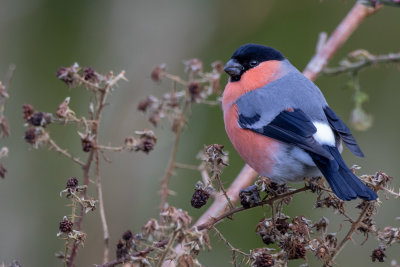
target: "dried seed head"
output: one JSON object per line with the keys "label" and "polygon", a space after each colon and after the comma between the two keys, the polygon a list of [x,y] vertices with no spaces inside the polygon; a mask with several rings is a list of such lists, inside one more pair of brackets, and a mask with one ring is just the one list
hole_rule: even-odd
{"label": "dried seed head", "polygon": [[193,219],[189,216],[187,212],[181,209],[178,209],[174,207],[170,206],[170,207],[165,208],[160,212],[160,216],[163,221],[174,224],[176,229],[174,230],[188,229],[192,220]]}
{"label": "dried seed head", "polygon": [[51,114],[40,112],[34,112],[28,121],[31,125],[36,126],[43,126],[43,127],[52,122],[52,118]]}
{"label": "dried seed head", "polygon": [[321,231],[326,232],[327,227],[329,224],[329,220],[325,217],[323,216],[318,222],[313,225],[313,227],[315,227],[317,231]]}
{"label": "dried seed head", "polygon": [[201,99],[202,86],[201,85],[199,82],[193,81],[195,82],[191,82],[188,86],[188,89],[191,101],[194,102],[199,101],[197,100]]}
{"label": "dried seed head", "polygon": [[93,68],[89,67],[84,67],[83,70],[83,76],[84,80],[88,81],[92,83],[97,83],[99,80],[99,74],[96,72],[95,72]]}
{"label": "dried seed head", "polygon": [[35,128],[29,128],[26,132],[25,130],[25,135],[24,139],[30,144],[35,144],[38,138],[38,136],[37,132]]}
{"label": "dried seed head", "polygon": [[79,65],[76,63],[70,67],[63,67],[59,68],[56,72],[56,76],[62,81],[67,84],[68,87],[73,87],[79,84],[80,78],[79,74],[78,73],[79,69]]}
{"label": "dried seed head", "polygon": [[129,241],[133,239],[133,235],[131,231],[129,230],[128,230],[122,235],[122,239],[128,242]]}
{"label": "dried seed head", "polygon": [[192,207],[199,209],[200,208],[206,204],[208,200],[210,195],[209,192],[208,192],[202,188],[196,188],[192,197],[191,202]]}
{"label": "dried seed head", "polygon": [[140,135],[138,144],[136,144],[135,149],[135,151],[142,151],[147,154],[154,149],[155,144],[157,143],[157,139],[153,131],[149,130],[145,130],[143,131],[139,131],[135,132],[135,133]]}
{"label": "dried seed head", "polygon": [[256,229],[256,233],[261,236],[262,240],[266,245],[271,245],[269,244],[275,243],[277,231],[276,232],[275,226],[271,218],[265,218],[267,219],[262,219],[257,225]]}
{"label": "dried seed head", "polygon": [[326,235],[325,240],[325,241],[329,243],[328,244],[330,248],[336,248],[338,240],[337,241],[336,233],[330,233]]}
{"label": "dried seed head", "polygon": [[305,238],[308,239],[309,235],[309,229],[312,225],[311,226],[311,221],[307,219],[303,216],[297,216],[292,220],[292,224],[290,224],[290,227],[293,232],[296,236],[300,236]]}
{"label": "dried seed head", "polygon": [[85,152],[89,152],[93,149],[94,145],[94,136],[89,133],[85,134],[87,135],[81,134],[79,133],[80,137],[81,135],[81,140],[82,150]]}
{"label": "dried seed head", "polygon": [[226,154],[223,150],[224,146],[222,145],[216,144],[215,144],[207,146],[204,150],[204,154],[205,158],[204,160],[210,163],[214,166],[221,166],[222,164],[222,167],[228,166],[226,162],[225,162],[227,159],[227,152]]}
{"label": "dried seed head", "polygon": [[276,229],[283,235],[288,231],[289,227],[289,223],[287,221],[288,218],[284,217],[286,218],[277,218],[276,221],[275,226],[276,224]]}
{"label": "dried seed head", "polygon": [[63,219],[59,224],[59,228],[60,232],[68,234],[68,233],[72,232],[73,228],[73,222],[69,221],[65,215]]}
{"label": "dried seed head", "polygon": [[372,232],[376,231],[376,222],[370,217],[368,216],[362,220],[363,225],[356,229],[365,234],[372,231]]}
{"label": "dried seed head", "polygon": [[343,201],[339,199],[335,196],[334,195],[330,195],[322,199],[318,198],[317,202],[315,204],[315,208],[327,208],[331,207],[341,213],[345,212],[344,211],[344,201]]}
{"label": "dried seed head", "polygon": [[117,247],[116,252],[116,258],[119,259],[125,257],[127,254],[128,256],[129,251],[128,250],[125,246],[124,242],[121,240],[119,240],[116,246]]}
{"label": "dried seed head", "polygon": [[150,74],[152,80],[155,82],[161,82],[161,81],[166,69],[166,65],[164,64],[160,64],[162,65],[157,66],[152,70],[151,75]]}
{"label": "dried seed head", "polygon": [[289,188],[286,184],[280,184],[272,182],[271,182],[269,187],[266,188],[266,193],[271,193],[276,195],[277,194],[283,194],[288,192]]}
{"label": "dried seed head", "polygon": [[326,246],[321,244],[322,245],[319,245],[315,251],[315,254],[318,259],[322,260],[326,258],[328,255],[329,257],[329,250]]}
{"label": "dried seed head", "polygon": [[400,228],[398,228],[387,226],[388,227],[384,227],[383,231],[379,231],[377,236],[380,241],[383,242],[390,244],[394,243],[395,242],[400,242]]}
{"label": "dried seed head", "polygon": [[256,185],[252,185],[244,189],[240,190],[239,195],[239,199],[240,197],[241,204],[244,208],[248,208],[253,207],[258,205],[260,197],[258,188]]}
{"label": "dried seed head", "polygon": [[2,137],[6,137],[10,135],[10,130],[8,120],[5,116],[2,116],[0,119],[0,136]]}
{"label": "dried seed head", "polygon": [[275,262],[275,261],[272,255],[268,253],[268,250],[264,248],[257,248],[252,251],[252,255],[251,256],[253,260],[252,262],[252,266],[261,267],[270,267],[274,266]]}
{"label": "dried seed head", "polygon": [[158,221],[154,219],[150,219],[142,228],[142,232],[144,236],[152,235],[157,231],[159,230],[159,226]]}
{"label": "dried seed head", "polygon": [[195,74],[202,72],[203,68],[203,64],[200,60],[196,58],[191,58],[193,59],[185,60],[184,62],[185,68],[185,72],[191,72]]}
{"label": "dried seed head", "polygon": [[75,189],[78,185],[78,179],[75,177],[71,177],[73,178],[68,179],[66,184],[66,188],[69,189]]}
{"label": "dried seed head", "polygon": [[153,103],[152,98],[148,96],[145,100],[143,100],[138,104],[137,109],[141,111],[146,112],[146,111],[151,104]]}
{"label": "dried seed head", "polygon": [[33,112],[29,117],[29,118],[27,121],[30,125],[38,127],[40,126],[44,127],[48,124],[52,123],[53,119],[52,115],[51,113],[37,112]]}
{"label": "dried seed head", "polygon": [[216,61],[211,64],[211,65],[213,69],[213,71],[217,72],[218,73],[223,73],[224,69],[224,65],[222,61]]}
{"label": "dried seed head", "polygon": [[160,113],[159,111],[155,111],[150,115],[149,120],[149,122],[153,124],[156,128],[161,119]]}
{"label": "dried seed head", "polygon": [[24,104],[23,107],[23,117],[27,122],[30,119],[34,112],[33,106],[28,104]]}
{"label": "dried seed head", "polygon": [[5,178],[5,175],[7,171],[4,167],[1,161],[0,162],[0,176],[1,178]]}
{"label": "dried seed head", "polygon": [[195,266],[193,258],[189,255],[188,254],[184,254],[180,256],[177,261],[177,266],[182,267],[193,267]]}
{"label": "dried seed head", "polygon": [[304,259],[306,255],[306,251],[305,247],[303,243],[297,243],[296,245],[295,243],[295,248],[293,256],[292,260],[293,259],[298,259],[302,258]]}
{"label": "dried seed head", "polygon": [[60,118],[66,118],[70,112],[71,112],[69,107],[70,97],[67,97],[59,106],[56,111],[56,115]]}
{"label": "dried seed head", "polygon": [[275,236],[270,234],[260,234],[261,237],[263,242],[267,245],[269,245],[275,243],[276,239],[275,241]]}
{"label": "dried seed head", "polygon": [[386,248],[382,246],[379,246],[379,247],[373,250],[372,253],[371,258],[374,263],[377,259],[380,262],[384,262],[385,260],[386,255],[385,252]]}

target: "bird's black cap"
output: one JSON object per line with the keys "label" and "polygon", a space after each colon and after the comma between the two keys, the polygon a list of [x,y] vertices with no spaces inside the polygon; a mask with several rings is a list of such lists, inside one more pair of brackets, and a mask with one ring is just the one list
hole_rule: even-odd
{"label": "bird's black cap", "polygon": [[231,81],[239,81],[243,73],[252,68],[263,62],[273,60],[283,61],[286,58],[278,51],[270,47],[265,46],[256,44],[245,44],[237,49],[234,53],[231,58],[225,66],[224,70],[231,76]]}

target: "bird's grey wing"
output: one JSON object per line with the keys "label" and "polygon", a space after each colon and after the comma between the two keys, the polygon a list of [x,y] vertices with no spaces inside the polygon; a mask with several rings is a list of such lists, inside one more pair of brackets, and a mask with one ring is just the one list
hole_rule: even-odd
{"label": "bird's grey wing", "polygon": [[[332,159],[332,157],[312,136],[318,131],[310,119],[301,109],[283,110],[268,123],[263,125],[263,122],[268,121],[268,118],[262,118],[263,114],[254,109],[254,116],[249,117],[242,113],[240,105],[238,107],[239,115],[238,122],[241,127],[280,141],[285,143],[294,145],[303,149],[308,152],[310,152],[328,159]],[[248,105],[246,109],[252,109]]]}

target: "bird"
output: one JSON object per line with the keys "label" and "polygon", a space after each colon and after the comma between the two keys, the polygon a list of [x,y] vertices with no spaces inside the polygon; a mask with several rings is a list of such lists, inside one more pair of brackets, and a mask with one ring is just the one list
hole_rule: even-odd
{"label": "bird", "polygon": [[306,178],[320,177],[324,176],[334,193],[339,199],[347,201],[358,198],[369,201],[377,199],[377,193],[367,186],[348,168],[341,155],[343,142],[353,154],[360,157],[364,155],[348,127],[329,106],[320,89],[285,58],[282,53],[272,47],[256,44],[245,44],[237,49],[224,67],[224,71],[230,76],[222,97],[222,106],[225,129],[230,140],[236,150],[246,163],[262,176],[269,177],[271,181],[279,184],[302,181]]}

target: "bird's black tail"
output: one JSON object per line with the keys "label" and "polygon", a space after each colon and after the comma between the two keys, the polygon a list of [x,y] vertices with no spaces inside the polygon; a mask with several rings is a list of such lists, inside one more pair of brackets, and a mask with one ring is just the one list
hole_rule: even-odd
{"label": "bird's black tail", "polygon": [[331,160],[312,153],[310,154],[313,160],[324,176],[328,182],[332,190],[336,195],[339,198],[343,200],[350,200],[355,199],[358,197],[365,200],[374,200],[378,197],[376,193],[368,187],[357,177],[356,177],[346,165],[339,152],[337,148],[325,145],[324,144],[324,149],[328,151],[333,157]]}

